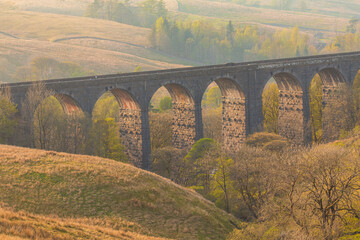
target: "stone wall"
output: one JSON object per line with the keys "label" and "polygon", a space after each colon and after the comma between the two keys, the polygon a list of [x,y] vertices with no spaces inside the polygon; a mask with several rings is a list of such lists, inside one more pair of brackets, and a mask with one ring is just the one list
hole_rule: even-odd
{"label": "stone wall", "polygon": [[196,133],[195,126],[195,109],[194,104],[185,102],[177,102],[173,101],[173,121],[172,125],[173,147],[180,149],[187,149],[191,147],[195,142]]}
{"label": "stone wall", "polygon": [[332,113],[329,108],[325,110],[326,106],[328,106],[332,101],[336,101],[336,97],[335,93],[338,87],[338,86],[333,85],[329,85],[325,83],[324,85],[323,83],[323,90],[322,99],[324,111],[323,112],[323,127],[322,125],[323,131],[323,136],[322,138],[323,142],[329,142],[335,140],[336,140],[337,136],[336,130],[332,128],[330,122],[332,117],[331,115]]}
{"label": "stone wall", "polygon": [[246,121],[245,123],[246,116],[245,99],[243,98],[227,96],[223,96],[222,100],[223,108],[222,128],[223,142],[224,149],[228,151],[236,151],[245,140],[246,136]]}
{"label": "stone wall", "polygon": [[304,130],[303,107],[303,95],[302,91],[286,90],[279,90],[279,117],[278,124],[279,134],[284,137],[288,139],[291,143],[296,144],[303,144],[305,139],[304,138]]}
{"label": "stone wall", "polygon": [[126,152],[130,163],[138,167],[141,167],[142,163],[141,164],[142,156],[142,135],[141,114],[141,110],[137,109],[128,109],[120,108],[120,118],[119,122],[121,143],[125,146]]}

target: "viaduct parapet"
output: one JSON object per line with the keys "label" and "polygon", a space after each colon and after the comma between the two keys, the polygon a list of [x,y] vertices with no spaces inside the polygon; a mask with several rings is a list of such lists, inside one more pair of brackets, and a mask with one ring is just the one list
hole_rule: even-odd
{"label": "viaduct parapet", "polygon": [[[297,143],[304,143],[311,138],[308,128],[310,114],[309,97],[309,88],[312,80],[316,74],[320,75],[323,85],[323,103],[331,101],[331,94],[340,83],[352,84],[360,68],[360,52],[347,53],[251,62],[165,70],[111,75],[95,76],[76,78],[43,81],[47,88],[56,92],[55,96],[61,103],[66,113],[81,110],[91,115],[97,101],[106,91],[111,91],[119,102],[120,110],[120,132],[130,158],[134,165],[147,169],[149,165],[149,158],[151,151],[150,141],[149,118],[148,112],[151,98],[158,89],[163,86],[169,91],[173,102],[173,143],[176,148],[189,148],[195,141],[203,136],[203,131],[201,101],[207,88],[214,81],[221,89],[223,106],[222,119],[223,143],[225,150],[236,150],[249,134],[259,131],[263,126],[262,103],[262,95],[265,85],[271,78],[275,79],[280,91],[279,100],[279,134]],[[36,82],[23,82],[3,85],[11,88],[12,100],[20,109],[28,88]],[[326,138],[326,122],[325,120],[323,130]]]}

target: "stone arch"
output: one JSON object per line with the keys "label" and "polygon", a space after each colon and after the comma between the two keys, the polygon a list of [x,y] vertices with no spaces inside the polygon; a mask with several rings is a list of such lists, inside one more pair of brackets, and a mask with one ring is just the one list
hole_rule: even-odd
{"label": "stone arch", "polygon": [[195,112],[195,103],[193,97],[190,92],[187,88],[179,84],[175,83],[168,83],[163,85],[169,93],[172,99],[172,139],[173,147],[180,149],[187,149],[191,147],[195,143],[196,135]]}
{"label": "stone arch", "polygon": [[119,104],[120,108],[124,109],[139,110],[140,110],[140,106],[138,102],[128,91],[118,88],[116,89],[109,90],[115,97]]}
{"label": "stone arch", "polygon": [[302,87],[299,81],[293,74],[286,72],[280,72],[273,75],[272,76],[276,83],[278,87],[279,91],[279,105],[278,128],[279,134],[284,137],[288,139],[294,144],[301,144],[305,142],[304,135],[304,122],[303,99],[303,92]]}
{"label": "stone arch", "polygon": [[346,83],[346,81],[342,73],[338,70],[334,68],[324,68],[317,73],[319,76],[322,82],[323,88],[323,101],[324,105],[325,105],[331,101],[333,97],[333,93],[336,92],[336,88],[342,83]]}
{"label": "stone arch", "polygon": [[103,92],[101,96],[107,92],[112,93],[119,105],[119,119],[118,123],[121,141],[121,142],[125,147],[125,152],[129,159],[130,163],[138,167],[142,167],[143,152],[142,146],[143,142],[142,127],[142,114],[141,110],[140,105],[133,95],[129,92],[123,89],[119,88],[115,88]]}
{"label": "stone arch", "polygon": [[60,103],[64,111],[67,115],[70,115],[76,113],[82,112],[82,109],[75,99],[68,95],[59,93],[55,93],[54,96]]}
{"label": "stone arch", "polygon": [[188,90],[184,87],[179,84],[170,83],[163,86],[168,90],[168,91],[171,96],[173,101],[178,103],[189,104],[194,104],[194,101],[192,96]]}
{"label": "stone arch", "polygon": [[[341,71],[335,68],[331,67],[326,67],[316,72],[311,81],[312,82],[317,74],[319,76],[322,83],[322,109],[325,109],[327,105],[332,102],[336,101],[336,94],[335,94],[338,90],[340,84],[345,84],[346,80],[344,76]],[[332,117],[328,114],[333,114],[328,111],[323,111],[322,120],[322,133],[323,131],[322,140],[326,142],[336,139],[335,134],[332,130],[329,120]]]}
{"label": "stone arch", "polygon": [[329,67],[327,67],[318,71],[317,74],[319,74],[320,77],[322,81],[323,85],[328,86],[336,86],[340,84],[341,83],[345,83],[346,81],[343,74],[338,69]]}
{"label": "stone arch", "polygon": [[224,77],[220,77],[215,80],[215,83],[219,86],[222,96],[222,130],[223,146],[225,150],[229,151],[233,151],[239,148],[240,145],[245,141],[246,135],[246,98],[244,93],[236,81],[230,78]]}

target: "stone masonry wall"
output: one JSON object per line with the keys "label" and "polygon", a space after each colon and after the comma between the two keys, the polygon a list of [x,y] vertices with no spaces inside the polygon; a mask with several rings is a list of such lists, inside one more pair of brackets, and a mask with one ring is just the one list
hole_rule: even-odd
{"label": "stone masonry wall", "polygon": [[195,142],[196,131],[195,130],[195,109],[194,104],[186,102],[177,102],[173,101],[173,121],[172,125],[173,147],[180,149],[187,149],[191,147]]}
{"label": "stone masonry wall", "polygon": [[279,119],[278,126],[280,135],[290,140],[294,144],[303,144],[305,139],[304,138],[304,130],[303,107],[303,94],[301,91],[287,90],[279,90]]}
{"label": "stone masonry wall", "polygon": [[223,144],[225,150],[230,151],[236,151],[239,147],[245,140],[246,136],[246,124],[245,120],[246,116],[245,103],[245,99],[236,97],[227,96],[223,96],[222,102],[223,104],[222,132],[223,136]]}
{"label": "stone masonry wall", "polygon": [[[330,125],[331,117],[333,117],[328,115],[333,113],[327,109],[323,112],[323,138],[322,138],[324,142],[329,142],[336,139],[337,137],[336,132],[334,132],[334,128],[333,130]],[[323,84],[323,94],[322,98],[323,106],[325,109],[327,105],[333,101],[336,101],[336,96],[334,95],[336,90],[339,86]]]}
{"label": "stone masonry wall", "polygon": [[141,131],[142,127],[141,122],[141,110],[137,109],[120,109],[120,119],[119,123],[120,131],[120,136],[122,143],[125,147],[127,155],[129,159],[129,162],[138,167],[141,167],[142,153],[142,136]]}

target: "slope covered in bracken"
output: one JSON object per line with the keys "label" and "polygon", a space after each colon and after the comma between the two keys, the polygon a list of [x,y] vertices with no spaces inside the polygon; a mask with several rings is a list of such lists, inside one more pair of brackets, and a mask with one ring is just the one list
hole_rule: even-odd
{"label": "slope covered in bracken", "polygon": [[119,230],[124,231],[130,227],[132,232],[150,236],[180,239],[223,239],[233,228],[229,221],[236,221],[233,217],[222,211],[193,191],[184,188],[168,180],[146,171],[138,169],[133,166],[102,158],[29,149],[10,146],[0,145],[0,201],[7,207],[15,211],[24,211],[28,213],[55,218],[65,222],[69,219],[75,222],[87,223],[94,227],[104,227],[115,231]]}

